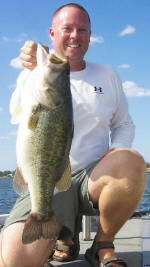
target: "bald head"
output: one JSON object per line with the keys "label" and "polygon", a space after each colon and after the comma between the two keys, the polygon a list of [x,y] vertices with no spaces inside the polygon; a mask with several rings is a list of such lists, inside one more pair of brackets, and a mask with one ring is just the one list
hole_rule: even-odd
{"label": "bald head", "polygon": [[56,25],[55,24],[55,19],[56,17],[60,12],[63,8],[68,7],[74,7],[79,9],[85,13],[88,19],[89,23],[89,27],[91,28],[91,23],[89,15],[86,9],[82,6],[78,4],[74,3],[68,3],[70,4],[66,4],[58,8],[54,13],[52,19],[52,26]]}

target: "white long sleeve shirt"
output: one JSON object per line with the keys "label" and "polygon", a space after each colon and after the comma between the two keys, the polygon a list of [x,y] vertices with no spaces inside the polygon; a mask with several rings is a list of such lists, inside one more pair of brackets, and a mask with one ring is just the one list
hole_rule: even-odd
{"label": "white long sleeve shirt", "polygon": [[[70,79],[72,96],[74,117],[74,134],[70,154],[71,167],[73,172],[82,169],[92,162],[98,159],[111,148],[126,148],[131,146],[134,136],[134,125],[128,113],[128,106],[126,98],[123,91],[121,82],[116,73],[111,66],[86,62],[86,67],[84,70],[70,73]],[[24,70],[20,75],[17,82],[17,87],[12,96],[10,103],[10,111],[12,115],[14,114],[21,103],[22,93],[24,89],[24,84],[28,75],[30,75],[30,71]],[[19,123],[19,121],[15,121],[15,123]]]}

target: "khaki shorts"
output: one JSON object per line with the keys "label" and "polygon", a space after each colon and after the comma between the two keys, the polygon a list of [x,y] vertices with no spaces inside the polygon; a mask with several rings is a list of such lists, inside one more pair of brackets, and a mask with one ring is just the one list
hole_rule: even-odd
{"label": "khaki shorts", "polygon": [[[79,215],[98,215],[99,213],[98,209],[94,207],[92,202],[90,201],[88,191],[88,180],[91,173],[93,169],[96,165],[98,161],[91,164],[85,169],[72,174],[72,185],[67,191],[61,192],[57,190],[54,191],[53,201],[52,206],[53,206],[53,210],[58,220],[63,227],[59,239],[70,239],[74,236],[75,230],[75,223]],[[9,225],[19,221],[25,221],[27,218],[31,210],[31,206],[30,195],[26,195],[26,196],[18,198],[5,223],[5,227],[9,226]]]}

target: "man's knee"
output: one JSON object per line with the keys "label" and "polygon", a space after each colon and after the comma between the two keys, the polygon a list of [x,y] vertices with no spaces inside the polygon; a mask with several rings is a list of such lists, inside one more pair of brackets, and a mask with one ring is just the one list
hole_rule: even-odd
{"label": "man's knee", "polygon": [[138,171],[142,172],[142,173],[146,171],[146,166],[145,161],[143,157],[138,151],[134,150],[131,149],[130,151],[131,155],[132,159],[131,157],[132,163],[134,168],[138,169]]}
{"label": "man's knee", "polygon": [[[119,148],[115,150],[111,153],[112,166],[112,170],[116,171],[117,174],[124,172],[128,174],[135,174],[134,176],[139,175],[137,176],[143,175],[143,174],[146,170],[146,165],[144,160],[142,156],[138,151],[128,148]],[[109,159],[110,165],[111,163]]]}
{"label": "man's knee", "polygon": [[24,227],[24,223],[22,222],[18,222],[20,223],[15,223],[9,226],[2,231],[0,239],[0,267],[21,267],[19,266],[26,267],[41,267],[51,253],[54,246],[54,242],[51,242],[47,240],[41,239],[25,246],[22,242],[22,231]]}
{"label": "man's knee", "polygon": [[125,149],[121,151],[124,152],[120,154],[120,169],[122,166],[123,171],[125,171],[125,172],[130,179],[131,176],[133,180],[139,181],[139,182],[143,180],[145,183],[146,178],[144,177],[146,177],[145,172],[146,174],[146,165],[144,159],[141,154],[137,151],[132,149]]}
{"label": "man's knee", "polygon": [[140,199],[143,195],[146,183],[146,165],[144,160],[142,156],[138,151],[131,149],[118,149],[118,155],[116,150],[115,158],[117,159],[116,163],[117,163],[116,173],[121,180],[119,179],[121,183],[120,184],[124,185],[124,188],[127,188],[127,192],[129,192],[130,196],[132,193],[134,197],[135,195],[135,199],[138,198]]}
{"label": "man's knee", "polygon": [[137,187],[141,187],[141,190],[143,190],[146,180],[146,174],[145,176],[146,168],[145,162],[144,160],[140,153],[132,149],[123,148],[119,148],[112,151],[109,155],[109,153],[99,162],[92,172],[88,182],[88,188],[91,199],[95,201],[98,200],[100,194],[104,187],[109,184],[111,185],[116,182],[123,178],[127,178],[126,179],[130,184],[132,186],[136,189]]}

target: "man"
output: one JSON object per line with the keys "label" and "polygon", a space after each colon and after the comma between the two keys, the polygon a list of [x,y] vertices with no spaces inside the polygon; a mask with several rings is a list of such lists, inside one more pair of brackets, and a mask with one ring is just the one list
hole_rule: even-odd
{"label": "man", "polygon": [[[50,36],[53,42],[55,52],[60,55],[65,55],[69,57],[70,69],[71,89],[73,101],[74,115],[74,136],[70,154],[72,170],[72,187],[67,191],[54,196],[58,206],[65,210],[65,215],[58,216],[58,220],[61,226],[60,239],[64,240],[73,238],[75,229],[75,220],[79,214],[87,214],[91,215],[100,214],[100,225],[92,246],[86,253],[86,258],[93,266],[114,267],[120,267],[127,266],[123,260],[116,258],[113,243],[116,234],[132,214],[141,200],[145,186],[145,173],[146,169],[144,160],[139,153],[130,148],[134,134],[134,126],[128,113],[128,109],[125,97],[122,90],[121,83],[115,72],[108,66],[85,62],[84,57],[89,45],[91,32],[89,16],[86,11],[80,6],[76,4],[67,4],[56,11],[53,18],[50,30]],[[52,251],[54,244],[52,241],[41,239],[28,245],[23,245],[21,239],[25,218],[28,216],[29,210],[19,219],[14,218],[17,210],[20,206],[20,213],[22,213],[22,205],[29,201],[26,197],[20,201],[15,207],[11,214],[1,235],[0,242],[0,267],[41,267],[44,263]],[[32,42],[27,42],[22,50],[21,58],[24,65],[32,70],[36,65],[36,44]],[[13,114],[14,103],[20,103],[19,84],[13,95],[10,107]],[[72,206],[71,210],[62,203],[62,199],[68,201]],[[109,129],[111,132],[111,144],[109,147]]]}

